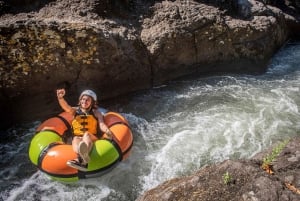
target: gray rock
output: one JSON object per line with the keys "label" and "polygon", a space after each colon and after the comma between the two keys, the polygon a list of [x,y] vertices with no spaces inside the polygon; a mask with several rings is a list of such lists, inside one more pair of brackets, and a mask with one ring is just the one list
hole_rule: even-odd
{"label": "gray rock", "polygon": [[1,54],[0,65],[0,109],[11,116],[1,117],[2,127],[9,120],[13,122],[30,121],[45,117],[59,111],[54,92],[57,87],[67,87],[69,100],[75,100],[82,89],[91,88],[97,92],[102,100],[141,89],[145,89],[191,73],[224,72],[228,71],[243,72],[251,72],[262,71],[266,68],[266,64],[272,56],[296,31],[299,24],[295,16],[287,14],[276,8],[255,0],[223,1],[213,1],[206,4],[198,1],[146,1],[141,0],[129,1],[118,0],[114,1],[101,1],[97,0],[81,1],[60,0],[56,1],[41,1],[31,0],[26,2],[15,0],[2,2],[2,14],[0,18],[0,50]]}

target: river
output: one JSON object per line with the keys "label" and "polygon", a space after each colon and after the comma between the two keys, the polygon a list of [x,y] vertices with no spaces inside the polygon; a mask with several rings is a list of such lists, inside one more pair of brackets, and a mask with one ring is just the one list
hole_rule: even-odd
{"label": "river", "polygon": [[0,200],[10,201],[21,200],[27,201],[38,200],[46,201],[55,200],[73,201],[77,200],[94,201],[133,201],[143,192],[171,178],[190,174],[207,164],[220,162],[226,159],[232,159],[249,158],[277,142],[300,134],[300,115],[299,111],[300,101],[300,42],[290,42],[274,56],[266,72],[259,75],[244,74],[240,75],[233,74],[208,76],[204,77],[196,76],[174,80],[163,86],[135,93],[130,96],[123,97],[114,103],[114,108],[128,119],[134,134],[134,145],[132,149],[131,156],[106,175],[96,178],[84,180],[71,184],[62,183],[51,181],[31,164],[28,158],[28,148],[30,140],[34,134],[39,122],[17,125],[1,133],[0,154]]}

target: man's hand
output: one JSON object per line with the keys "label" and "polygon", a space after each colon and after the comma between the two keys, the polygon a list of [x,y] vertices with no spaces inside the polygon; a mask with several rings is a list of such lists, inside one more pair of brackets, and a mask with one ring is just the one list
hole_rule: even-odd
{"label": "man's hand", "polygon": [[113,134],[111,130],[107,128],[106,132],[105,132],[110,140],[114,139],[113,138]]}
{"label": "man's hand", "polygon": [[57,89],[56,91],[58,99],[62,99],[65,95],[65,89]]}

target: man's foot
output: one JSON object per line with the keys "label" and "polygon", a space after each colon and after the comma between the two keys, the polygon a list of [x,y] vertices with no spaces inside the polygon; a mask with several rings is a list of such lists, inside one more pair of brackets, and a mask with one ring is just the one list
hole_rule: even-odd
{"label": "man's foot", "polygon": [[82,141],[81,141],[78,146],[78,153],[81,158],[82,158],[83,162],[88,163],[90,160],[89,151],[86,143]]}
{"label": "man's foot", "polygon": [[66,164],[70,167],[77,169],[81,171],[85,171],[84,172],[88,171],[87,166],[87,164],[83,164],[79,162],[76,160],[68,160]]}
{"label": "man's foot", "polygon": [[88,163],[90,160],[88,148],[87,144],[85,142],[81,141],[78,146],[78,153],[80,157],[81,157],[84,162],[84,163]]}

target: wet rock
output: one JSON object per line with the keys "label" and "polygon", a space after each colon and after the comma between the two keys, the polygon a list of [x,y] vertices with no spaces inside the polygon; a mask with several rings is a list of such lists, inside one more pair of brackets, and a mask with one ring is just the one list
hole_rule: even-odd
{"label": "wet rock", "polygon": [[[268,201],[276,201],[291,200],[295,201],[300,199],[300,167],[299,158],[295,161],[294,157],[299,155],[300,145],[300,137],[295,137],[287,144],[273,163],[274,171],[273,175],[269,174],[261,169],[263,158],[273,150],[277,145],[265,151],[258,154],[251,159],[247,160],[227,160],[223,162],[209,166],[204,167],[194,174],[189,176],[174,179],[167,181],[156,187],[146,192],[137,199],[137,201],[165,201],[182,200],[191,201],[195,200],[238,201],[247,201],[251,200]],[[229,183],[224,183],[224,175],[227,171],[231,178]],[[293,189],[299,190],[295,193]],[[290,157],[294,159],[289,161]]]}

